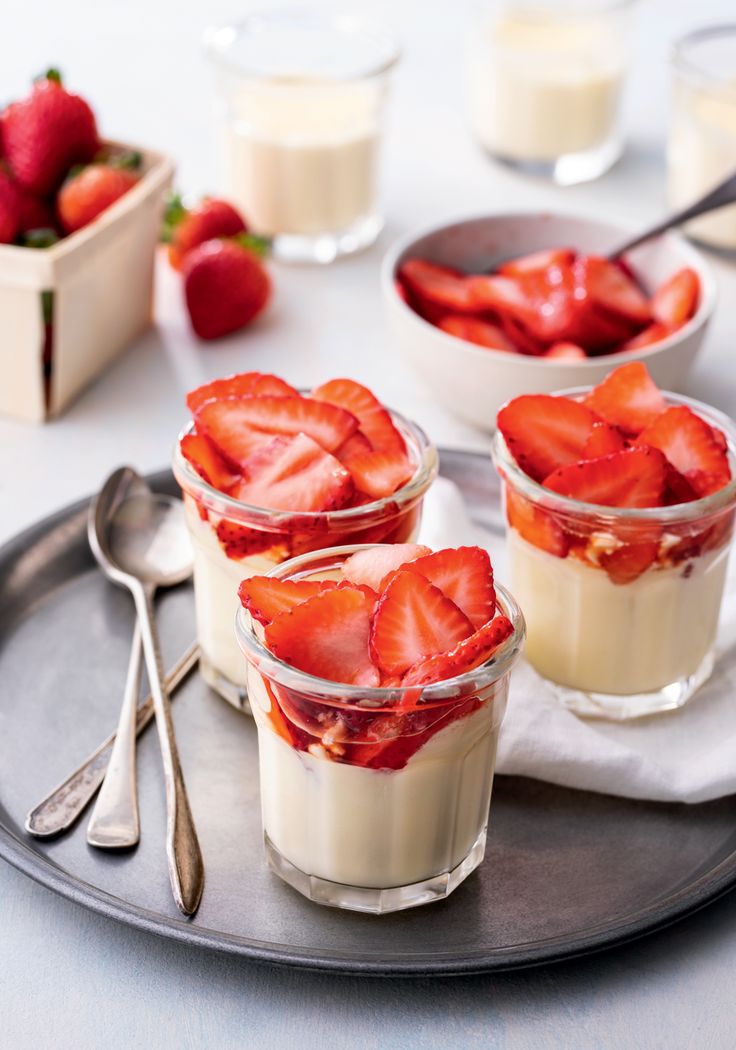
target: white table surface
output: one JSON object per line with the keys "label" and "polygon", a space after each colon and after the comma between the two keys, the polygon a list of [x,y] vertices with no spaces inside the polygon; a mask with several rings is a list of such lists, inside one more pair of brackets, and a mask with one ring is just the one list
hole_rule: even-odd
{"label": "white table surface", "polygon": [[[488,438],[447,416],[395,356],[385,330],[378,284],[378,263],[390,239],[412,228],[455,217],[496,210],[554,208],[642,225],[663,211],[663,151],[668,97],[667,52],[670,39],[696,22],[717,22],[733,14],[732,0],[648,0],[639,12],[636,58],[627,100],[628,152],[616,169],[594,184],[563,190],[513,176],[488,162],[467,136],[461,105],[462,42],[469,15],[467,2],[379,1],[366,6],[390,19],[407,45],[392,103],[384,161],[385,232],[374,249],[326,269],[274,268],[276,299],[267,317],[252,329],[213,346],[198,345],[189,334],[176,277],[160,266],[155,326],[73,405],[62,419],[40,428],[0,420],[0,540],[95,488],[110,469],[126,461],[145,471],[166,465],[175,433],[184,419],[183,392],[206,378],[234,370],[257,369],[278,372],[298,385],[348,373],[369,383],[381,397],[421,421],[439,444],[485,449]],[[110,1048],[143,1046],[228,1047],[272,1046],[582,1048],[733,1047],[733,960],[736,949],[736,896],[732,895],[676,927],[614,952],[559,966],[511,975],[430,981],[338,978],[272,969],[185,947],[113,923],[58,898],[6,865],[0,865],[0,1047]],[[199,42],[205,24],[230,17],[246,5],[224,0],[132,0],[94,4],[90,0],[38,1],[8,8],[0,38],[0,99],[20,94],[29,75],[53,63],[94,102],[106,134],[163,148],[179,160],[179,186],[188,194],[216,189],[210,118],[210,83]],[[714,258],[722,301],[688,390],[694,395],[736,413],[736,372],[734,368],[736,269]]]}

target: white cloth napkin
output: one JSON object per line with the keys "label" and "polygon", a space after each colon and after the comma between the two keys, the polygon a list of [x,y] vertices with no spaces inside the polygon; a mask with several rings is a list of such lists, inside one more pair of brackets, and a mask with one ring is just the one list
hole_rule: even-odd
{"label": "white cloth napkin", "polygon": [[[509,703],[501,734],[497,769],[500,773],[528,776],[564,786],[633,798],[696,803],[736,792],[736,662],[732,656],[736,642],[736,559],[731,559],[717,643],[717,666],[711,678],[684,708],[648,718],[620,723],[581,719],[560,705],[552,688],[522,659],[512,673]],[[451,482],[440,477],[426,495],[420,541],[434,548],[476,543],[490,551],[497,579],[507,581],[504,542],[475,526],[469,519],[460,490]]]}

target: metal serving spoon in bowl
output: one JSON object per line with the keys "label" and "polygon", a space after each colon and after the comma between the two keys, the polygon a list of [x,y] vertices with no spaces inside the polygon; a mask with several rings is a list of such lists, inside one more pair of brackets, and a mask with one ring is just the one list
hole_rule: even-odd
{"label": "metal serving spoon in bowl", "polygon": [[204,867],[179,760],[154,615],[153,597],[157,587],[174,585],[188,579],[192,570],[192,554],[181,500],[152,493],[132,468],[123,467],[110,477],[95,501],[90,536],[95,557],[109,579],[131,591],[135,603],[159,737],[166,789],[167,819],[166,845],[171,885],[177,905],[184,914],[193,914],[199,905],[204,883]]}

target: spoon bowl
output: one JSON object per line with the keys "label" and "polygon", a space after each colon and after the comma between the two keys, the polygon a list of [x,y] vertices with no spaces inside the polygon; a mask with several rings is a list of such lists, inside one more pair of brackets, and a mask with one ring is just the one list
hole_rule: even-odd
{"label": "spoon bowl", "polygon": [[106,551],[110,564],[120,572],[136,577],[146,583],[159,587],[173,586],[188,579],[192,571],[192,553],[182,501],[173,497],[151,493],[143,494],[134,493],[117,504],[109,520],[106,536]]}

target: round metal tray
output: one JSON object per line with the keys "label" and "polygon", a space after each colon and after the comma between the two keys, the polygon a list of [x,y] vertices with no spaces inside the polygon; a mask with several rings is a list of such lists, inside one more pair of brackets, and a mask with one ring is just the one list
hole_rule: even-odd
{"label": "round metal tray", "polygon": [[[539,781],[499,777],[494,788],[488,853],[480,869],[445,902],[379,918],[326,909],[301,898],[268,870],[264,862],[259,811],[256,732],[253,724],[207,689],[195,673],[180,690],[173,709],[183,765],[207,869],[205,891],[199,913],[189,921],[179,915],[170,894],[164,848],[164,796],[155,733],[149,731],[138,744],[142,837],[137,850],[115,855],[90,849],[85,842],[84,819],[69,835],[52,841],[36,841],[22,830],[26,811],[78,764],[114,725],[123,687],[134,615],[128,595],[106,582],[94,564],[85,539],[86,504],[79,503],[32,527],[0,551],[0,855],[42,884],[95,911],[164,936],[273,963],[353,973],[429,975],[499,970],[551,962],[618,944],[666,925],[711,901],[736,884],[736,797],[693,806],[641,802],[558,788]],[[486,456],[444,451],[441,472],[460,484],[475,522],[494,532],[500,527],[498,482]],[[194,636],[192,592],[186,587],[162,594],[159,607],[165,660],[170,665]],[[156,489],[177,491],[168,471],[151,479]]]}

